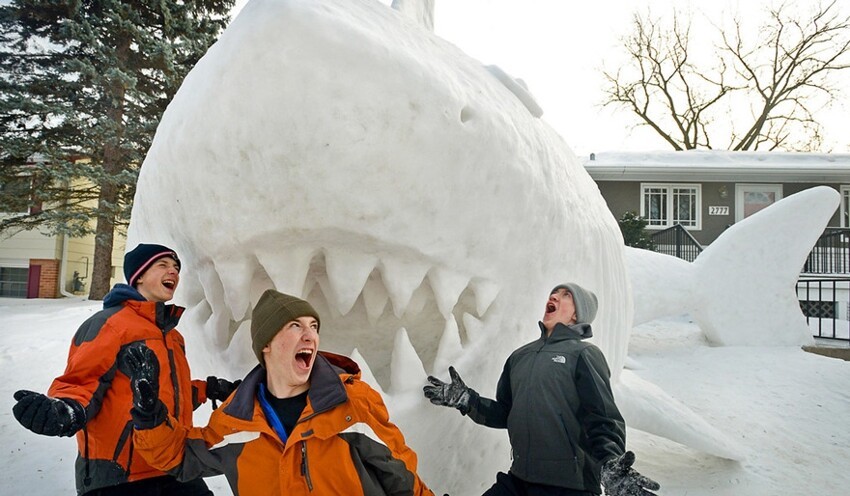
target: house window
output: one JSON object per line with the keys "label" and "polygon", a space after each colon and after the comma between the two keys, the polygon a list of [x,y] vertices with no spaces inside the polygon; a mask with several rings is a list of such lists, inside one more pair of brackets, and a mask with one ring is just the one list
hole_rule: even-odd
{"label": "house window", "polygon": [[33,213],[30,208],[32,193],[32,176],[28,175],[22,175],[5,182],[0,182],[0,193],[4,198],[4,213],[15,214],[37,213],[39,208],[33,207]]}
{"label": "house window", "polygon": [[5,267],[0,267],[0,297],[26,298],[27,294],[27,289],[29,268]]}
{"label": "house window", "polygon": [[701,186],[697,184],[667,184],[645,183],[641,185],[641,210],[640,215],[647,220],[647,229],[664,229],[680,223],[686,229],[699,230],[701,225]]}
{"label": "house window", "polygon": [[840,187],[841,195],[841,227],[845,228],[850,227],[850,185],[843,185]]}

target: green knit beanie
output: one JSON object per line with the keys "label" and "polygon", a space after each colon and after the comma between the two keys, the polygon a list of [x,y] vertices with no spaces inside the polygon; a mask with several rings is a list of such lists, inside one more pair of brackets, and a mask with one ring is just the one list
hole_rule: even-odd
{"label": "green knit beanie", "polygon": [[281,293],[273,289],[269,289],[263,293],[253,310],[252,315],[251,329],[252,347],[261,365],[265,366],[262,350],[287,323],[303,316],[312,316],[320,323],[319,315],[311,305],[306,301],[291,295]]}

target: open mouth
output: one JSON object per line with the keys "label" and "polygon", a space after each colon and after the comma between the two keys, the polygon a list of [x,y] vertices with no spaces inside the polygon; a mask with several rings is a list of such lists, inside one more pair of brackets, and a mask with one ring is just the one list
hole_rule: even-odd
{"label": "open mouth", "polygon": [[167,288],[172,290],[175,288],[176,284],[176,282],[172,280],[164,280],[163,282],[162,280],[162,285]]}
{"label": "open mouth", "polygon": [[547,314],[552,313],[556,311],[556,307],[553,302],[549,302],[546,306],[546,312]]}
{"label": "open mouth", "polygon": [[[350,242],[345,249],[309,248],[302,247],[255,253],[252,259],[242,260],[237,268],[215,262],[199,268],[199,276],[209,307],[196,312],[207,330],[225,349],[237,330],[248,328],[252,305],[266,289],[271,288],[307,299],[320,315],[322,332],[319,349],[347,355],[354,354],[365,376],[371,374],[384,390],[392,384],[393,392],[401,388],[401,378],[445,368],[460,356],[465,348],[482,337],[489,310],[500,289],[484,278],[466,275],[435,263],[422,262],[422,256],[406,250],[405,257],[398,253],[404,249],[396,249],[381,256],[352,253]],[[296,359],[302,364],[309,364],[313,356],[298,352]],[[366,251],[366,243],[353,244]]]}
{"label": "open mouth", "polygon": [[300,367],[306,369],[310,367],[313,355],[313,351],[305,349],[306,350],[301,350],[296,353],[295,357],[296,363],[299,363]]}

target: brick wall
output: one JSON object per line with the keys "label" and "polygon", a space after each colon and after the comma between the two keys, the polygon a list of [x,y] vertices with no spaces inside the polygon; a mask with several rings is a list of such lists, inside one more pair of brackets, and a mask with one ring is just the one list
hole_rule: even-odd
{"label": "brick wall", "polygon": [[59,260],[49,259],[30,259],[30,267],[37,265],[41,267],[40,279],[39,283],[38,298],[56,298],[60,295],[59,288]]}

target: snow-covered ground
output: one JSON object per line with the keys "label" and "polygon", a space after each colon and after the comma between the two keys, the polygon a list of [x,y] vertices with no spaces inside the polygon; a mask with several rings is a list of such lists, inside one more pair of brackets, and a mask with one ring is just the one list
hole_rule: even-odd
{"label": "snow-covered ground", "polygon": [[[635,328],[630,344],[630,358],[641,367],[634,372],[664,389],[744,446],[748,453],[745,462],[737,463],[706,455],[661,438],[629,429],[628,445],[638,456],[637,469],[661,482],[663,495],[718,496],[810,495],[821,496],[845,494],[850,484],[850,428],[850,363],[807,353],[793,347],[709,347],[699,329],[686,317],[653,321]],[[0,299],[0,377],[0,437],[6,440],[0,457],[2,494],[36,496],[73,493],[74,439],[41,437],[22,428],[12,416],[13,392],[21,388],[45,391],[53,377],[62,372],[70,339],[78,324],[99,309],[100,303],[73,299],[54,300]],[[230,494],[222,477],[209,481],[217,496]],[[197,413],[196,420],[202,423],[210,412],[206,406]],[[427,480],[436,493],[442,489],[440,480]],[[419,452],[420,458],[444,456],[440,453]]]}

